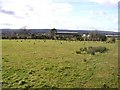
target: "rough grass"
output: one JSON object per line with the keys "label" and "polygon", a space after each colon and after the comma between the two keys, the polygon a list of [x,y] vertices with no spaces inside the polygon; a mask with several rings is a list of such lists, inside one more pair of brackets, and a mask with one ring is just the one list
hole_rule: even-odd
{"label": "rough grass", "polygon": [[[3,40],[2,43],[2,70],[3,88],[28,88],[32,87],[37,88],[42,88],[46,87],[55,88],[100,88],[105,86],[105,85],[111,88],[118,88],[118,75],[117,77],[118,71],[118,41],[114,44],[112,44],[108,43],[108,44],[100,42],[85,41],[79,42],[81,41],[75,41],[71,42],[67,41],[62,41],[46,40],[46,43],[42,40],[22,40],[22,43],[21,40]],[[108,48],[110,50],[106,53],[99,53],[94,55],[82,54],[76,54],[76,50],[78,50],[83,47],[87,47],[90,46],[104,46]]]}

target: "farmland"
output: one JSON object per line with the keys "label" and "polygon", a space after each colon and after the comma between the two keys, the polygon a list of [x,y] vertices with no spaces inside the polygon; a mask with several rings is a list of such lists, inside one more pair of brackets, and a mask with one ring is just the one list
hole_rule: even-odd
{"label": "farmland", "polygon": [[[47,41],[41,40],[22,40],[18,39],[20,40],[2,40],[2,76],[3,88],[30,88],[28,87],[37,88],[42,88],[46,87],[55,88],[99,88],[103,87],[116,88],[118,87],[118,75],[117,77],[118,71],[118,42],[114,43],[108,43],[93,41],[69,41],[49,40],[45,40]],[[84,47],[88,47],[89,46],[104,46],[109,49],[108,50],[107,52],[103,53],[98,53],[94,55],[84,54],[76,54],[76,50],[80,50],[79,49]]]}

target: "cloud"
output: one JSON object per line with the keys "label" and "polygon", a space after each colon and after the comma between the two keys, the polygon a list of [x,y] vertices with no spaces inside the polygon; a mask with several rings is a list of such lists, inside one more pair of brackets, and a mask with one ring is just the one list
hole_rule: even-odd
{"label": "cloud", "polygon": [[89,0],[90,2],[94,2],[102,5],[111,6],[117,6],[117,5],[119,1],[120,0]]}
{"label": "cloud", "polygon": [[12,11],[11,11],[0,9],[0,12],[5,14],[14,15],[16,14]]}
{"label": "cloud", "polygon": [[8,23],[0,23],[0,25],[5,25],[10,26],[12,24]]}
{"label": "cloud", "polygon": [[[41,15],[45,14],[49,14],[53,13],[55,14],[59,13],[60,14],[67,13],[70,9],[71,8],[70,4],[66,3],[56,3],[51,1],[53,0],[33,0],[35,1],[31,0],[23,0],[25,1],[17,0],[12,0],[8,2],[2,3],[2,5],[4,10],[11,10],[15,12],[16,14],[17,15],[25,17],[28,15],[35,14],[43,14]],[[2,1],[4,2],[4,0]]]}
{"label": "cloud", "polygon": [[117,24],[118,22],[118,15],[116,14],[112,14],[104,12],[106,11],[100,10],[95,11],[97,10],[90,10],[89,12],[91,16],[90,18],[96,20],[109,20],[107,21],[114,23],[112,24]]}
{"label": "cloud", "polygon": [[83,3],[87,3],[85,4],[90,3],[95,3],[107,6],[117,6],[117,5],[119,1],[120,0],[53,0],[56,2],[64,3],[62,2],[66,3],[64,2],[71,3],[80,3],[78,4]]}
{"label": "cloud", "polygon": [[77,3],[84,2],[88,2],[88,0],[54,0],[54,2],[65,3]]}
{"label": "cloud", "polygon": [[93,15],[104,16],[106,15],[106,11],[105,13],[103,10],[91,10],[89,11],[90,15]]}
{"label": "cloud", "polygon": [[[50,28],[55,27],[54,25],[63,21],[63,19],[65,19],[67,15],[69,15],[72,10],[72,6],[68,3],[59,3],[55,2],[52,0],[23,0],[25,1],[17,0],[1,0],[1,2],[0,2],[2,10],[1,9],[0,15],[1,17],[0,18],[1,22],[5,23],[7,22],[11,24],[12,24],[13,27],[11,28],[16,28],[16,27],[18,28],[23,26],[21,25],[25,26],[24,25],[29,27],[30,28]],[[6,15],[2,14],[5,13],[6,13]],[[9,15],[13,15],[14,16],[9,16]]]}
{"label": "cloud", "polygon": [[110,30],[113,31],[111,30],[117,31],[118,29],[118,17],[117,13],[113,13],[107,12],[103,10],[91,10],[89,11],[90,19],[91,23],[92,21],[91,26],[94,26],[98,29],[106,30]]}
{"label": "cloud", "polygon": [[[92,8],[86,7],[85,8],[85,12],[84,12],[84,8],[82,7],[83,9],[81,9],[80,3],[76,6],[68,2],[83,2],[89,5],[93,2],[95,4],[99,6],[97,3],[104,5],[108,2],[111,2],[112,6],[114,3],[115,2],[111,0],[97,1],[99,0],[63,0],[23,0],[25,1],[19,0],[0,0],[0,19],[1,25],[0,23],[0,28],[20,28],[24,26],[26,26],[29,28],[37,28],[35,29],[44,28],[51,28],[68,29],[93,29],[97,28],[99,29],[109,27],[109,25],[112,26],[111,24],[107,25],[104,24],[109,22],[113,24],[112,22],[117,22],[116,14],[109,14],[102,10],[94,10],[96,9],[91,10],[88,14],[84,14],[89,10]],[[96,7],[99,8],[101,7]],[[105,2],[103,1],[107,1]]]}

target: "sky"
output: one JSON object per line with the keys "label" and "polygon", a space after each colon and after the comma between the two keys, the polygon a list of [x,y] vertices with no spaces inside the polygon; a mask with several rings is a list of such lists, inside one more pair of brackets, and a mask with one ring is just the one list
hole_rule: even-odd
{"label": "sky", "polygon": [[118,0],[0,0],[0,29],[4,29],[8,28],[13,29],[19,29],[25,27],[29,29],[49,29],[53,28],[60,29],[79,30],[97,30],[114,31],[118,31]]}

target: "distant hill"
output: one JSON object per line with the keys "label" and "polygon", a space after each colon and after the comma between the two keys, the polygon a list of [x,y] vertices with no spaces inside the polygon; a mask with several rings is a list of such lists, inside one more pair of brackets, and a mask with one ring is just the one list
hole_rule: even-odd
{"label": "distant hill", "polygon": [[94,30],[59,30],[57,31],[61,31],[65,32],[63,31],[68,32],[78,32],[80,34],[88,33],[93,32],[95,32],[99,34],[110,35],[108,34],[113,35],[119,34],[120,36],[120,32],[116,32],[108,31],[104,31],[100,30],[102,31],[98,30],[100,31]]}
{"label": "distant hill", "polygon": [[[62,32],[78,32],[80,34],[89,33],[94,31],[99,34],[110,35],[120,35],[120,32],[107,31],[97,30],[67,30],[61,29],[57,29],[57,31]],[[51,29],[29,29],[29,32],[36,34],[37,33],[49,33]],[[20,29],[1,29],[2,31],[2,33],[7,33],[8,34],[14,32],[19,33],[20,31]]]}

